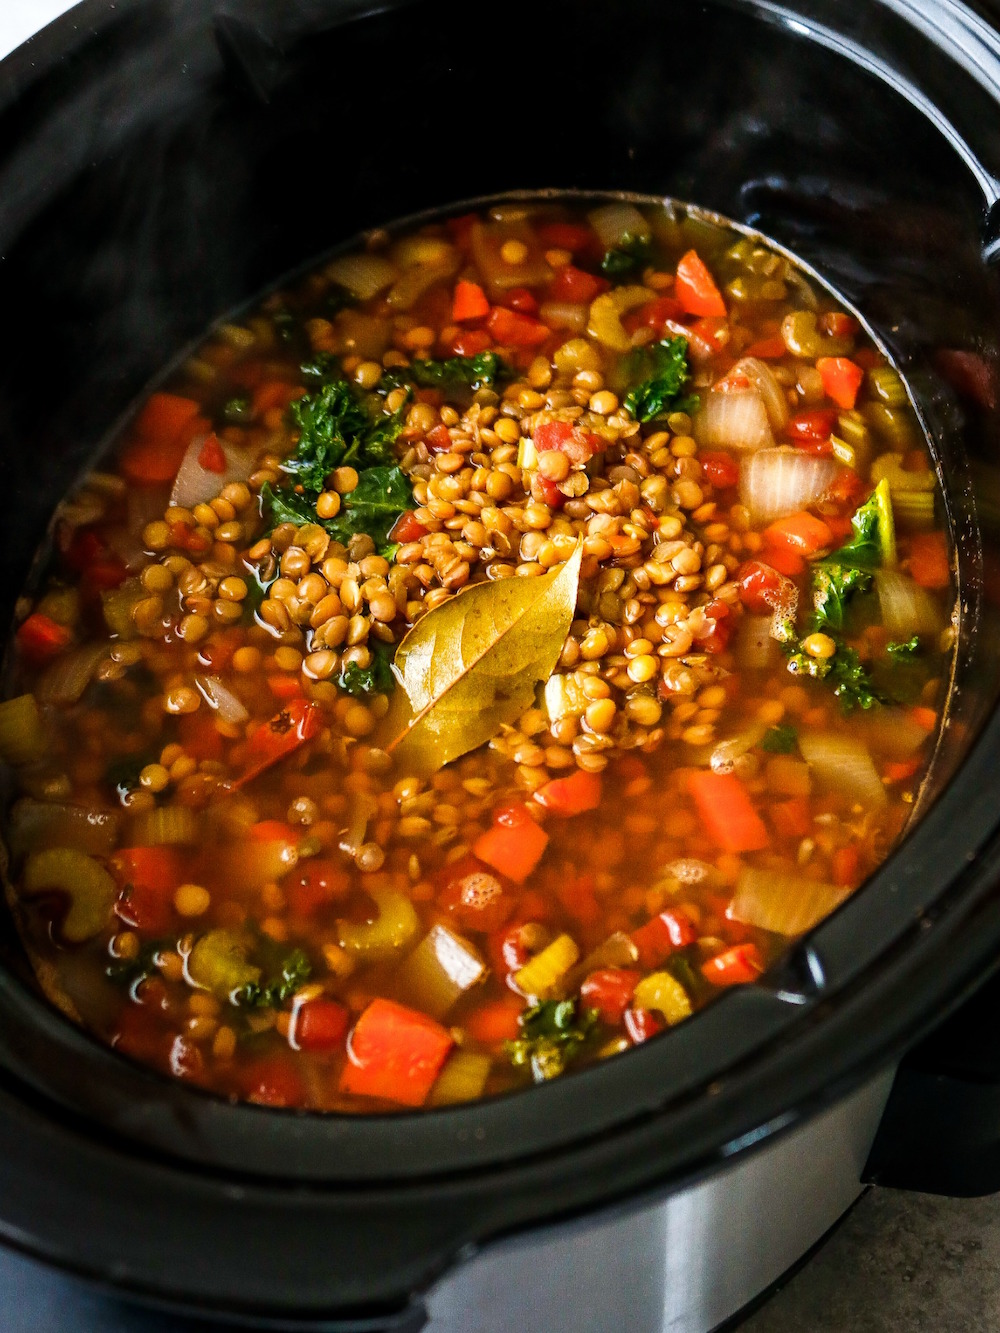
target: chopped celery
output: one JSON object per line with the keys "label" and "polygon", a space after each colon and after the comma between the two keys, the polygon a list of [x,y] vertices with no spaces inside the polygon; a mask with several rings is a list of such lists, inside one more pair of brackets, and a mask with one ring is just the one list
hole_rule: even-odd
{"label": "chopped celery", "polygon": [[539,999],[549,998],[559,993],[570,970],[579,958],[578,946],[568,934],[561,934],[515,974],[513,978],[518,989],[522,994]]}
{"label": "chopped celery", "polygon": [[935,496],[932,490],[893,490],[893,505],[895,518],[898,525],[907,530],[929,529],[934,526],[935,506]]}
{"label": "chopped celery", "polygon": [[658,972],[649,975],[639,982],[634,992],[633,1003],[636,1008],[658,1011],[671,1026],[690,1016],[693,1012],[690,998],[686,990],[676,978],[667,972]]}
{"label": "chopped celery", "polygon": [[69,906],[61,926],[62,935],[69,942],[80,943],[98,934],[108,924],[119,889],[111,875],[95,860],[83,852],[69,848],[47,848],[28,857],[24,873],[24,889],[30,895],[53,890],[65,893],[69,899]]}
{"label": "chopped celery", "polygon": [[220,929],[209,932],[196,941],[187,959],[187,971],[190,978],[196,985],[213,993],[220,999],[227,999],[243,987],[259,982],[261,969],[248,963],[245,946],[238,937],[227,930]]}
{"label": "chopped celery", "polygon": [[433,1106],[450,1105],[475,1100],[481,1096],[493,1062],[488,1055],[456,1049],[448,1060],[433,1086],[429,1095],[427,1104]]}
{"label": "chopped celery", "polygon": [[197,813],[189,806],[160,806],[141,814],[134,820],[133,841],[138,845],[150,846],[176,844],[193,844],[199,840],[200,822]]}
{"label": "chopped celery", "polygon": [[19,765],[36,762],[45,756],[46,740],[40,712],[34,695],[28,693],[0,703],[0,758],[13,765]]}
{"label": "chopped celery", "polygon": [[403,948],[413,939],[419,927],[419,918],[409,898],[396,890],[372,887],[369,891],[378,908],[376,920],[369,922],[355,922],[342,919],[337,921],[338,943],[351,954],[365,960],[387,958]]}
{"label": "chopped celery", "polygon": [[906,390],[898,373],[891,366],[877,366],[868,371],[868,382],[872,392],[890,408],[896,408],[903,407],[907,402]]}
{"label": "chopped celery", "polygon": [[444,1017],[460,996],[484,978],[487,967],[472,944],[442,925],[435,925],[401,967],[397,978],[401,994],[406,1001],[439,1019]]}

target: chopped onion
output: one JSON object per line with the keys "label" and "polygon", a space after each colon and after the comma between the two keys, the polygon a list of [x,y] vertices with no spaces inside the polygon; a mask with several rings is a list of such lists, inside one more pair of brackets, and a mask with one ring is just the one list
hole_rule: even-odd
{"label": "chopped onion", "polygon": [[457,256],[456,261],[449,265],[417,266],[406,269],[386,294],[386,301],[395,312],[409,310],[424,293],[439,282],[449,278],[455,273],[458,267]]}
{"label": "chopped onion", "polygon": [[605,205],[589,212],[588,218],[605,249],[611,249],[619,246],[628,238],[648,238],[651,234],[650,224],[639,210],[631,203],[622,202]]}
{"label": "chopped onion", "polygon": [[789,447],[761,448],[742,460],[740,471],[739,498],[749,511],[753,523],[765,525],[798,511],[825,495],[840,470],[839,465],[830,458],[817,457]]}
{"label": "chopped onion", "polygon": [[801,935],[823,920],[851,894],[851,889],[805,879],[795,875],[747,866],[740,874],[733,900],[727,912],[730,919],[768,931],[788,936]]}
{"label": "chopped onion", "polygon": [[[473,225],[470,236],[473,257],[486,285],[495,297],[516,286],[534,287],[545,285],[552,280],[553,271],[545,259],[544,251],[537,236],[528,222],[520,220]],[[519,263],[510,264],[503,258],[502,247],[509,240],[520,241],[526,248],[526,257]]]}
{"label": "chopped onion", "polygon": [[799,735],[799,748],[814,777],[828,789],[870,807],[880,807],[886,804],[887,795],[866,745],[856,737],[834,732],[804,732]]}
{"label": "chopped onion", "polygon": [[764,401],[755,389],[726,391],[714,390],[706,394],[703,408],[694,418],[694,435],[701,447],[745,450],[757,450],[774,444]]}
{"label": "chopped onion", "polygon": [[858,725],[872,750],[893,759],[903,760],[911,757],[928,740],[928,732],[902,708],[882,707],[875,709],[865,710],[858,720]]}
{"label": "chopped onion", "polygon": [[89,684],[98,665],[108,653],[109,645],[104,643],[86,645],[58,659],[46,670],[38,684],[36,694],[39,701],[44,704],[64,706],[78,702]]}
{"label": "chopped onion", "polygon": [[778,646],[772,634],[773,615],[762,616],[743,614],[739,623],[735,645],[736,660],[741,668],[747,670],[764,670],[773,666],[778,656]]}
{"label": "chopped onion", "polygon": [[328,278],[346,289],[361,301],[366,301],[391,285],[398,275],[398,271],[388,259],[378,254],[363,253],[338,257],[329,264],[325,271]]}
{"label": "chopped onion", "polygon": [[459,259],[455,246],[441,237],[422,235],[403,237],[393,246],[392,257],[402,269],[418,266],[445,267],[457,263]]}
{"label": "chopped onion", "polygon": [[219,717],[226,723],[234,725],[241,725],[249,719],[248,711],[236,695],[216,676],[197,676],[195,680],[196,686],[209,705],[218,712]]}
{"label": "chopped onion", "polygon": [[768,728],[763,724],[757,723],[735,737],[719,742],[712,750],[709,766],[715,773],[732,773],[738,761],[759,743]]}
{"label": "chopped onion", "polygon": [[879,569],[874,576],[879,599],[882,621],[886,629],[893,638],[907,640],[916,634],[936,634],[942,627],[941,614],[933,598],[908,575],[888,569]]}
{"label": "chopped onion", "polygon": [[586,327],[588,316],[588,307],[577,303],[552,301],[542,304],[538,317],[551,328],[569,329],[575,332],[582,332]]}
{"label": "chopped onion", "polygon": [[203,467],[199,460],[207,436],[199,435],[190,444],[179,467],[170,496],[170,505],[188,509],[217,497],[225,486],[235,482],[245,482],[253,471],[255,460],[252,450],[239,449],[220,439],[219,444],[225,459],[225,471],[220,473]]}
{"label": "chopped onion", "polygon": [[730,372],[733,376],[743,375],[747,377],[762,396],[772,430],[777,434],[783,431],[789,419],[788,406],[784,391],[770,367],[762,360],[752,357],[742,358]]}
{"label": "chopped onion", "polygon": [[398,977],[401,993],[409,1002],[438,1019],[443,1018],[459,998],[485,976],[486,966],[472,944],[442,925],[435,925],[401,967]]}
{"label": "chopped onion", "polygon": [[118,813],[22,798],[11,809],[9,843],[11,853],[16,856],[51,847],[69,848],[97,856],[109,856],[118,843],[120,820]]}

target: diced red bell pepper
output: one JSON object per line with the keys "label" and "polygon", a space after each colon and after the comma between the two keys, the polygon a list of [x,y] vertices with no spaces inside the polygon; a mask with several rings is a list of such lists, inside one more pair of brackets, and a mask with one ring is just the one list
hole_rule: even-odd
{"label": "diced red bell pepper", "polygon": [[714,985],[721,987],[748,983],[755,981],[764,969],[763,960],[757,946],[752,943],[745,943],[733,947],[702,963],[701,971],[704,977]]}
{"label": "diced red bell pepper", "polygon": [[241,1072],[240,1082],[244,1097],[252,1103],[271,1107],[288,1108],[300,1107],[305,1104],[306,1094],[304,1085],[290,1058],[275,1057],[256,1061]]}
{"label": "diced red bell pepper", "polygon": [[37,611],[30,614],[17,630],[16,637],[20,652],[26,663],[36,667],[44,666],[64,652],[73,642],[72,631],[43,613]]}
{"label": "diced red bell pepper", "polygon": [[657,968],[676,951],[694,943],[698,937],[697,927],[683,908],[672,908],[663,911],[632,933],[631,937],[638,950],[638,960],[645,969]]}
{"label": "diced red bell pepper", "polygon": [[732,455],[723,451],[704,451],[698,456],[704,478],[719,490],[735,488],[739,480],[739,465]]}
{"label": "diced red bell pepper", "polygon": [[698,641],[699,647],[710,653],[717,653],[725,650],[737,625],[728,604],[716,598],[705,607],[706,622],[706,631],[699,636]]}
{"label": "diced red bell pepper", "polygon": [[238,788],[251,781],[271,766],[289,755],[314,736],[320,729],[322,715],[319,706],[303,699],[292,699],[272,719],[258,727],[249,740],[246,751],[244,772],[233,785]]}
{"label": "diced red bell pepper", "polygon": [[589,305],[598,295],[609,288],[607,280],[570,265],[566,265],[557,271],[547,293],[547,299],[552,301],[576,303]]}
{"label": "diced red bell pepper", "polygon": [[737,581],[742,605],[752,614],[765,615],[775,610],[795,592],[787,579],[771,565],[759,560],[751,560],[746,562],[737,570]]}
{"label": "diced red bell pepper", "polygon": [[623,327],[630,334],[641,328],[650,328],[656,331],[661,331],[667,322],[680,320],[684,316],[684,311],[679,301],[667,294],[657,297],[625,315],[622,320]]}
{"label": "diced red bell pepper", "polygon": [[587,1009],[596,1009],[602,1021],[610,1026],[618,1025],[622,1021],[625,1011],[631,1003],[635,988],[642,976],[638,970],[618,968],[603,968],[589,974],[580,987],[581,1001]]}
{"label": "diced red bell pepper", "polygon": [[115,908],[116,915],[124,922],[145,933],[156,935],[167,931],[174,921],[173,892],[183,881],[183,861],[177,849],[165,846],[145,847],[120,848],[111,858],[111,868],[122,890]]}
{"label": "diced red bell pepper", "polygon": [[942,530],[923,533],[915,533],[911,536],[907,564],[910,574],[919,585],[928,589],[942,589],[950,586],[951,574],[946,535]]}
{"label": "diced red bell pepper", "polygon": [[214,432],[207,435],[198,455],[199,466],[206,470],[220,475],[226,472],[227,464],[225,454],[217,437]]}
{"label": "diced red bell pepper", "polygon": [[331,999],[319,997],[295,1007],[288,1035],[289,1044],[293,1049],[317,1053],[326,1053],[341,1049],[349,1026],[349,1012],[344,1006]]}
{"label": "diced red bell pepper", "polygon": [[667,1023],[651,1010],[630,1008],[625,1011],[624,1016],[625,1027],[629,1037],[634,1044],[641,1044],[664,1030]]}
{"label": "diced red bell pepper", "polygon": [[690,337],[693,342],[702,344],[705,349],[703,359],[716,354],[727,346],[731,338],[731,328],[726,317],[710,316],[696,320],[690,327]]}
{"label": "diced red bell pepper", "polygon": [[847,338],[855,336],[859,331],[861,326],[856,318],[844,312],[828,311],[820,315],[817,322],[820,331],[833,337],[840,338]]}
{"label": "diced red bell pepper", "polygon": [[446,866],[439,877],[445,883],[439,898],[440,905],[453,914],[465,929],[472,931],[489,932],[498,930],[510,916],[516,904],[513,894],[505,887],[493,869],[470,854],[456,862]]}
{"label": "diced red bell pepper", "polygon": [[602,780],[600,774],[578,770],[567,777],[554,779],[543,785],[535,794],[535,799],[546,808],[560,815],[571,816],[595,809],[599,806],[602,794]]}
{"label": "diced red bell pepper", "polygon": [[465,1018],[463,1025],[471,1038],[482,1045],[492,1047],[501,1045],[504,1041],[516,1039],[520,1034],[519,1015],[524,1012],[525,1004],[523,997],[512,995],[478,1006]]}
{"label": "diced red bell pepper", "polygon": [[127,577],[127,569],[123,561],[116,555],[108,551],[104,556],[91,562],[84,571],[81,578],[81,590],[85,595],[98,594],[102,591],[108,591],[120,587]]}
{"label": "diced red bell pepper", "polygon": [[506,290],[500,299],[499,303],[511,310],[527,315],[536,315],[538,311],[538,301],[530,290],[525,287],[516,287]]}
{"label": "diced red bell pepper", "polygon": [[854,407],[864,376],[861,366],[847,357],[820,357],[816,363],[816,368],[820,373],[827,396],[841,407],[848,410]]}
{"label": "diced red bell pepper", "polygon": [[460,280],[455,287],[451,319],[455,323],[481,319],[489,314],[490,304],[481,286],[471,281]]}
{"label": "diced red bell pepper", "polygon": [[589,226],[570,222],[550,222],[537,227],[537,234],[543,245],[549,248],[564,249],[574,253],[595,248],[596,235]]}
{"label": "diced red bell pepper", "polygon": [[795,414],[789,419],[786,429],[787,437],[796,443],[828,440],[837,422],[837,413],[834,409],[820,408],[805,410]]}
{"label": "diced red bell pepper", "polygon": [[688,787],[706,832],[725,851],[736,853],[761,850],[769,845],[770,839],[767,829],[756,810],[742,781],[734,774],[718,773],[708,769],[692,772],[688,779]]}
{"label": "diced red bell pepper", "polygon": [[462,331],[452,339],[450,346],[451,354],[457,357],[474,357],[485,351],[491,346],[492,340],[490,334],[483,329],[469,329]]}
{"label": "diced red bell pepper", "polygon": [[550,335],[550,330],[545,324],[531,317],[498,305],[492,311],[487,321],[487,329],[498,344],[514,347],[537,347],[542,345]]}
{"label": "diced red bell pepper", "polygon": [[832,534],[827,524],[817,516],[807,511],[802,511],[777,520],[768,526],[762,534],[764,545],[770,551],[784,550],[808,558],[832,546]]}
{"label": "diced red bell pepper", "polygon": [[358,1020],[348,1041],[348,1060],[340,1079],[340,1091],[386,1100],[413,1107],[422,1106],[455,1042],[449,1031],[427,1015],[384,998],[372,1000]]}
{"label": "diced red bell pepper", "polygon": [[427,534],[428,530],[416,517],[411,509],[401,514],[394,525],[389,535],[390,542],[405,544],[417,541]]}
{"label": "diced red bell pepper", "polygon": [[549,836],[532,818],[526,807],[522,806],[523,818],[516,807],[508,807],[494,815],[494,826],[479,837],[473,845],[473,853],[481,861],[485,862],[516,883],[523,883],[537,866],[549,841]]}
{"label": "diced red bell pepper", "polygon": [[350,886],[350,877],[344,869],[331,860],[320,858],[311,858],[300,862],[284,884],[288,908],[292,915],[300,917],[310,917],[344,895]]}
{"label": "diced red bell pepper", "polygon": [[696,251],[692,249],[683,256],[677,265],[674,295],[686,312],[701,316],[727,316],[725,303],[710,272]]}

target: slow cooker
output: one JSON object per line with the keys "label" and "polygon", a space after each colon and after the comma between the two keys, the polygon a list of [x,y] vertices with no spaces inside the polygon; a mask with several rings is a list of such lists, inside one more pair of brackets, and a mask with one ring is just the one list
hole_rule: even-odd
{"label": "slow cooker", "polygon": [[516,1096],[420,1115],[326,1117],[228,1104],[129,1064],[72,1027],[40,998],[7,919],[0,931],[0,1237],[7,1245],[169,1313],[164,1328],[190,1315],[255,1327],[349,1330],[704,1333],[733,1318],[826,1232],[869,1180],[963,1194],[1000,1187],[995,969],[1000,945],[1000,652],[1000,8],[951,0],[674,0],[556,0],[477,11],[449,0],[87,0],[0,64],[0,304],[6,328],[0,367],[3,624],[58,498],[146,383],[216,317],[358,230],[429,207],[509,189],[623,190],[689,199],[758,229],[798,254],[868,317],[908,378],[937,454],[960,559],[960,642],[952,704],[917,825],[876,876],[754,987],[729,991],[695,1020],[617,1059]]}

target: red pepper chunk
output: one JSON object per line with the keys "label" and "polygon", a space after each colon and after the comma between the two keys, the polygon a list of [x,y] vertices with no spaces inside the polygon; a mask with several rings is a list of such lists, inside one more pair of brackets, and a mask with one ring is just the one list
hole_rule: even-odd
{"label": "red pepper chunk", "polygon": [[348,1061],[340,1077],[340,1091],[417,1107],[423,1104],[454,1044],[450,1032],[429,1016],[384,998],[376,998],[361,1014],[348,1041]]}
{"label": "red pepper chunk", "polygon": [[810,441],[818,442],[827,441],[837,421],[837,410],[826,408],[803,410],[791,417],[786,428],[786,433],[791,440],[798,444]]}
{"label": "red pepper chunk", "polygon": [[609,288],[607,280],[588,273],[571,265],[566,265],[558,270],[548,289],[547,298],[552,301],[589,304],[601,293]]}
{"label": "red pepper chunk", "polygon": [[632,933],[631,937],[638,950],[639,963],[646,969],[658,967],[676,951],[694,943],[698,936],[696,925],[681,907],[663,911]]}
{"label": "red pepper chunk", "polygon": [[292,699],[271,719],[256,730],[248,742],[243,775],[232,785],[237,788],[246,784],[277,762],[291,754],[318,732],[321,721],[321,711],[318,705],[302,699]]}
{"label": "red pepper chunk", "polygon": [[666,1026],[666,1022],[652,1011],[644,1009],[627,1009],[624,1014],[624,1021],[627,1033],[634,1044],[639,1045],[664,1030]]}
{"label": "red pepper chunk", "polygon": [[560,815],[573,816],[598,807],[601,801],[602,789],[602,780],[599,774],[579,770],[565,778],[554,779],[545,784],[536,792],[535,797],[543,806]]}
{"label": "red pepper chunk", "polygon": [[770,839],[767,829],[754,807],[744,784],[733,774],[716,773],[710,770],[700,770],[689,774],[688,787],[702,822],[708,834],[723,850],[736,853],[761,850],[769,845]]}
{"label": "red pepper chunk", "polygon": [[497,305],[492,311],[487,321],[487,329],[497,343],[513,347],[537,347],[544,343],[551,333],[548,326],[529,316]]}
{"label": "red pepper chunk", "polygon": [[27,663],[33,666],[44,666],[67,649],[73,641],[72,631],[41,612],[33,612],[19,627],[16,636],[20,652]]}
{"label": "red pepper chunk", "polygon": [[198,455],[198,463],[205,470],[224,475],[227,466],[226,458],[221,445],[216,435],[212,432],[206,438]]}
{"label": "red pepper chunk", "polygon": [[389,535],[389,541],[403,545],[417,541],[427,534],[427,530],[423,524],[419,522],[411,509],[401,514],[394,525]]}
{"label": "red pepper chunk", "polygon": [[458,357],[473,357],[488,349],[492,341],[489,333],[482,329],[475,329],[463,330],[452,339],[450,346],[451,354]]}
{"label": "red pepper chunk", "polygon": [[631,1002],[635,988],[641,978],[641,973],[633,969],[605,968],[591,973],[583,982],[580,989],[581,999],[586,1008],[597,1010],[602,1021],[611,1026],[621,1023],[625,1012]]}
{"label": "red pepper chunk", "polygon": [[349,1012],[344,1006],[330,999],[320,997],[297,1006],[294,1010],[289,1030],[288,1041],[292,1049],[320,1053],[333,1051],[341,1048],[349,1026]]}
{"label": "red pepper chunk", "polygon": [[701,971],[704,977],[714,985],[721,987],[748,983],[756,980],[765,968],[757,945],[750,943],[745,943],[733,947],[702,963]]}
{"label": "red pepper chunk", "polygon": [[788,602],[789,593],[794,594],[794,589],[787,579],[769,564],[755,559],[744,563],[737,572],[737,580],[742,605],[752,614],[765,615],[776,610],[783,601]]}
{"label": "red pepper chunk", "polygon": [[696,251],[692,249],[683,256],[677,265],[674,295],[686,312],[696,315],[725,317],[727,313],[725,303],[710,272]]}
{"label": "red pepper chunk", "polygon": [[537,866],[549,841],[548,835],[532,818],[526,807],[520,806],[524,813],[523,819],[516,808],[508,808],[495,815],[494,826],[479,837],[473,845],[472,851],[479,860],[485,862],[516,883],[523,883]]}
{"label": "red pepper chunk", "polygon": [[[346,871],[334,862],[321,858],[310,858],[298,865],[285,883],[285,893],[289,910],[294,916],[309,917],[343,896],[350,886],[350,879]],[[283,836],[290,831],[283,825]]]}
{"label": "red pepper chunk", "polygon": [[816,368],[820,373],[826,394],[840,407],[848,410],[853,409],[864,377],[864,371],[857,363],[846,357],[820,357],[816,363]]}

